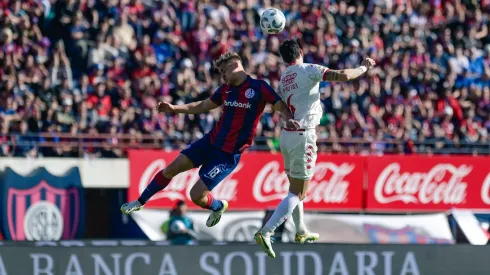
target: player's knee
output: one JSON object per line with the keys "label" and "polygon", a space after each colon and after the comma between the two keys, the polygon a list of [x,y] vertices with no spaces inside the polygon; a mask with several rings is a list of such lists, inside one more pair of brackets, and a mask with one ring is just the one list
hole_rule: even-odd
{"label": "player's knee", "polygon": [[193,203],[201,207],[205,207],[207,204],[207,196],[204,194],[196,192],[192,192],[192,190],[191,189],[190,196]]}
{"label": "player's knee", "polygon": [[302,192],[297,195],[301,202],[302,201],[304,200],[306,196],[305,192]]}
{"label": "player's knee", "polygon": [[197,182],[190,191],[190,196],[193,203],[199,206],[204,207],[207,205],[207,193],[200,182]]}
{"label": "player's knee", "polygon": [[168,169],[168,167],[166,168],[164,168],[162,172],[163,176],[169,179],[174,177],[177,173],[171,169]]}
{"label": "player's knee", "polygon": [[170,165],[163,169],[163,174],[166,178],[170,179],[174,177],[180,173],[182,169],[181,169],[179,165],[173,164],[174,165]]}
{"label": "player's knee", "polygon": [[306,196],[305,192],[298,191],[292,190],[288,191],[292,194],[297,196],[301,201],[304,200],[305,196]]}
{"label": "player's knee", "polygon": [[309,180],[300,179],[291,177],[289,177],[290,182],[289,191],[291,193],[296,195],[301,201],[305,199],[309,183]]}
{"label": "player's knee", "polygon": [[180,173],[188,170],[192,168],[193,168],[193,164],[191,160],[187,157],[186,156],[181,154],[165,168],[164,168],[162,173],[165,177],[170,179],[174,177]]}

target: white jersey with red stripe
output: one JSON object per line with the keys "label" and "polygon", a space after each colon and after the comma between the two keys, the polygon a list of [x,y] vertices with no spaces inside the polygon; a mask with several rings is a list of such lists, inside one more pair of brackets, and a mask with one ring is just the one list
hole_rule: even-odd
{"label": "white jersey with red stripe", "polygon": [[300,64],[295,64],[288,66],[281,76],[281,79],[278,88],[278,93],[294,115],[294,119],[300,123],[301,128],[308,129],[315,128],[320,122],[323,112],[321,105],[319,90],[319,82],[323,80],[324,75],[329,69],[326,67],[320,65],[305,63]]}

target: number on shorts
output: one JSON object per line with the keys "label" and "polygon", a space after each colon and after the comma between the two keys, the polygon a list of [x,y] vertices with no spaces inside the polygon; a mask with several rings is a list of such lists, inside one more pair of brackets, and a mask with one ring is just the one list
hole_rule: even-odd
{"label": "number on shorts", "polygon": [[221,169],[217,166],[216,166],[209,172],[208,172],[207,176],[212,179],[218,175],[221,171]]}

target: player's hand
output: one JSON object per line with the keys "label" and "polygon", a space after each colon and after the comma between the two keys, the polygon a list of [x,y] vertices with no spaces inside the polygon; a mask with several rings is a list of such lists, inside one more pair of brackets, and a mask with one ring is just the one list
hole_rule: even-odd
{"label": "player's hand", "polygon": [[366,58],[362,61],[361,66],[365,66],[368,70],[375,66],[376,64],[376,63],[373,59],[369,58]]}
{"label": "player's hand", "polygon": [[288,119],[290,120],[286,121],[286,127],[289,129],[296,130],[300,128],[300,126],[299,122],[293,119]]}
{"label": "player's hand", "polygon": [[174,111],[174,106],[171,104],[166,102],[160,101],[157,105],[157,111],[161,113],[170,113]]}

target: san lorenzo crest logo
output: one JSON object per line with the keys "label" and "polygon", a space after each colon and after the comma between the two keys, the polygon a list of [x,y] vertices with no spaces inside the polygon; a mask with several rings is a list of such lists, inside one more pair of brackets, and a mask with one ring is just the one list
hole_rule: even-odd
{"label": "san lorenzo crest logo", "polygon": [[253,89],[249,88],[250,89],[247,89],[245,93],[245,97],[249,99],[253,98],[255,94],[255,91]]}
{"label": "san lorenzo crest logo", "polygon": [[5,239],[17,241],[27,240],[32,241],[54,241],[81,238],[84,230],[85,210],[85,196],[78,167],[70,168],[65,174],[58,176],[53,175],[43,167],[37,168],[27,175],[21,176],[7,166],[3,173],[1,188],[1,195],[2,203],[0,207],[2,211],[1,228]]}

